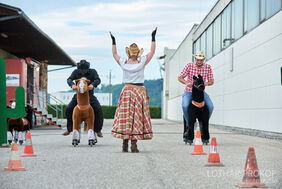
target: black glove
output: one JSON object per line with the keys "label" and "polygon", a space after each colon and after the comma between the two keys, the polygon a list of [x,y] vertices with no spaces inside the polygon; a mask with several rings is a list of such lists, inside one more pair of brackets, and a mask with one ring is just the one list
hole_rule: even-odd
{"label": "black glove", "polygon": [[111,32],[110,31],[110,35],[112,40],[112,45],[116,45],[115,37],[113,36]]}
{"label": "black glove", "polygon": [[152,36],[152,41],[155,41],[155,37],[157,30],[157,26],[154,31],[153,29]]}

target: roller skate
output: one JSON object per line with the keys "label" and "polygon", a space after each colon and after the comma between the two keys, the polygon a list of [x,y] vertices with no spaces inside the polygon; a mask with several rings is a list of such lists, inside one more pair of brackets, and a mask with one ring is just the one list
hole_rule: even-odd
{"label": "roller skate", "polygon": [[80,138],[79,137],[79,132],[77,130],[73,130],[72,143],[72,144],[75,148],[79,143]]}
{"label": "roller skate", "polygon": [[78,144],[78,140],[74,139],[73,138],[72,144],[75,148]]}
{"label": "roller skate", "polygon": [[208,145],[209,144],[209,140],[206,140],[202,139],[202,143],[205,145]]}
{"label": "roller skate", "polygon": [[88,140],[88,144],[91,148],[94,144],[95,146],[95,144],[94,140]]}
{"label": "roller skate", "polygon": [[89,129],[88,132],[88,146],[89,144],[92,148],[93,145],[95,145],[95,134],[93,130],[91,129]]}
{"label": "roller skate", "polygon": [[186,144],[189,143],[187,144],[191,145],[193,144],[193,140],[191,140],[187,139],[186,142],[187,140]]}

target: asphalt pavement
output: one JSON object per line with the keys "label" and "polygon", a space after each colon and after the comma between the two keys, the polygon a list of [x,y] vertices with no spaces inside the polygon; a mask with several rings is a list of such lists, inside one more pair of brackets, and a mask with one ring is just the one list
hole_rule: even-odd
{"label": "asphalt pavement", "polygon": [[[130,188],[135,189],[161,189],[216,188],[238,188],[234,186],[242,182],[248,149],[249,146],[254,146],[260,175],[261,182],[265,184],[270,188],[282,188],[282,141],[233,133],[228,131],[210,128],[210,133],[211,137],[216,137],[217,143],[217,147],[221,162],[226,166],[222,167],[207,167],[203,166],[208,162],[208,155],[194,156],[190,154],[194,150],[194,146],[184,144],[182,138],[183,127],[182,123],[168,121],[157,119],[152,120],[154,135],[153,140],[137,142],[140,153],[121,153],[122,140],[114,138],[110,135],[111,127],[113,120],[106,120],[103,129],[104,138],[98,138],[98,142],[94,147],[89,147],[87,141],[87,134],[82,134],[81,142],[78,147],[73,147],[71,143],[72,139],[71,135],[67,136],[60,135],[66,129],[52,129],[47,127],[31,130],[32,141],[34,152],[38,157],[21,157],[20,160],[27,171],[4,171],[4,167],[8,166],[11,152],[9,148],[0,148],[0,189],[41,189],[50,188],[55,189],[66,188],[70,189],[74,188],[121,189]],[[24,150],[24,146],[19,146],[18,155],[22,154]],[[203,146],[205,152],[209,152],[209,146]]]}

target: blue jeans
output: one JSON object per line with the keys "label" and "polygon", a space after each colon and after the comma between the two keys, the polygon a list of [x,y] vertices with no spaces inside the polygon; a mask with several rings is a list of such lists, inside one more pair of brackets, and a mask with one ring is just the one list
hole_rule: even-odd
{"label": "blue jeans", "polygon": [[[188,110],[187,112],[188,108],[188,107],[192,100],[192,92],[184,92],[183,96],[182,97],[182,106],[185,122],[186,120],[186,124],[188,127]],[[214,107],[212,102],[210,98],[206,92],[204,92],[204,99],[205,103],[207,106],[209,110],[209,117],[211,117]]]}

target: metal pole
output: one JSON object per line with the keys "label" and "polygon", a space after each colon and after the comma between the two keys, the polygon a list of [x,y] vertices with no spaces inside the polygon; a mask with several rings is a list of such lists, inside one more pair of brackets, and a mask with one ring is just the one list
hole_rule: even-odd
{"label": "metal pole", "polygon": [[110,69],[109,78],[109,107],[111,104],[111,71]]}

